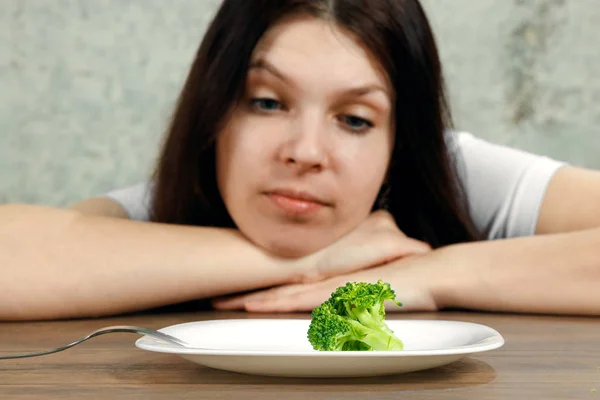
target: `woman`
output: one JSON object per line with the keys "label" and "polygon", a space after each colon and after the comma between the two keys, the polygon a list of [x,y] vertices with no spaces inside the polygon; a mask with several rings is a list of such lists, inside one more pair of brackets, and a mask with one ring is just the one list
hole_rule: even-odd
{"label": "woman", "polygon": [[569,167],[553,160],[486,143],[470,135],[450,131],[450,121],[436,45],[425,15],[417,0],[285,0],[225,1],[209,28],[190,71],[151,183],[118,191],[60,210],[21,205],[0,208],[0,263],[6,271],[0,292],[0,317],[4,319],[39,319],[107,315],[199,299],[212,299],[216,308],[255,311],[308,311],[327,298],[336,287],[348,281],[388,281],[396,291],[405,311],[458,307],[501,311],[600,314],[600,222],[600,172]]}

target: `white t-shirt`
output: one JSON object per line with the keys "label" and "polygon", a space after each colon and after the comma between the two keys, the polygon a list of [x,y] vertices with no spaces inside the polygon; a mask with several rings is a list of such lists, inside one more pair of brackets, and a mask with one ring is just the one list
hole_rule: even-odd
{"label": "white t-shirt", "polygon": [[[490,143],[465,132],[454,132],[450,137],[449,148],[456,160],[459,176],[464,186],[474,224],[479,231],[484,233],[488,239],[495,239],[533,235],[546,189],[553,175],[564,163],[545,157],[508,147]],[[106,196],[119,203],[133,220],[148,221],[151,195],[149,183],[141,183],[134,186],[109,192]]]}

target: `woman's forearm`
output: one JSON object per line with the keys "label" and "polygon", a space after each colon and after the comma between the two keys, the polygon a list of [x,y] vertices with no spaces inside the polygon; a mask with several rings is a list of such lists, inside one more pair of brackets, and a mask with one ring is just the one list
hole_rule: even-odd
{"label": "woman's forearm", "polygon": [[431,277],[435,283],[435,295],[438,306],[496,311],[600,315],[600,228],[578,232],[455,245],[441,249],[434,255],[436,268]]}
{"label": "woman's forearm", "polygon": [[275,259],[247,241],[235,230],[189,227],[137,222],[108,218],[83,216],[79,212],[34,206],[10,205],[0,207],[0,320],[60,318],[107,315],[248,290],[288,282],[294,271],[294,261]]}

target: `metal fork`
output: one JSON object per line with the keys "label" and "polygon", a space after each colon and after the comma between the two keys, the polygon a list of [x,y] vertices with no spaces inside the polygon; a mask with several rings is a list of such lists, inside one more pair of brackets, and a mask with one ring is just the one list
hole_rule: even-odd
{"label": "metal fork", "polygon": [[71,343],[66,345],[42,351],[4,355],[0,355],[0,360],[7,359],[14,359],[32,357],[46,355],[56,353],[70,348],[92,338],[103,334],[121,332],[135,333],[152,337],[165,342],[185,347],[191,347],[189,344],[173,336],[151,329],[133,326],[109,326],[94,331],[83,337],[82,337]]}

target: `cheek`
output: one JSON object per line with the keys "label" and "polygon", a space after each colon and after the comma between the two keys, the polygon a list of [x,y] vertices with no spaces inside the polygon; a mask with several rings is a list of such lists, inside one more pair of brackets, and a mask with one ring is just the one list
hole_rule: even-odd
{"label": "cheek", "polygon": [[223,199],[229,208],[231,202],[240,201],[239,197],[245,196],[250,189],[258,181],[260,174],[260,167],[265,164],[265,150],[260,140],[254,140],[251,135],[245,135],[243,130],[238,129],[222,132],[216,142],[216,161],[217,183]]}
{"label": "cheek", "polygon": [[345,193],[345,197],[352,200],[349,204],[356,204],[356,207],[366,207],[368,203],[374,201],[378,194],[385,177],[389,163],[390,145],[389,141],[366,143],[355,151],[346,155],[342,161],[342,170],[343,170],[341,182]]}
{"label": "cheek", "polygon": [[352,210],[370,210],[379,193],[385,177],[385,165],[378,166],[355,168],[350,173],[353,179],[346,179],[344,191],[346,194],[346,198],[350,200],[349,205]]}

